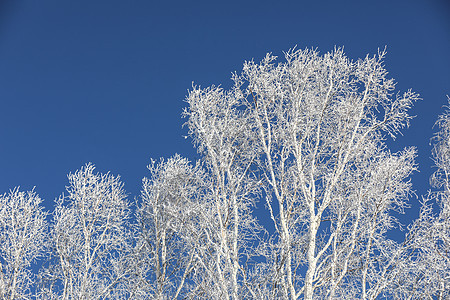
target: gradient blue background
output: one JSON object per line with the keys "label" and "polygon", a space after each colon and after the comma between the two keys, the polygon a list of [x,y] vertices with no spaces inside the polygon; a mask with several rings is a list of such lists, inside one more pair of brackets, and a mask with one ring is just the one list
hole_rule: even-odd
{"label": "gradient blue background", "polygon": [[[428,179],[433,170],[429,142],[435,121],[450,93],[450,2],[437,0],[379,1],[92,1],[1,1],[0,10],[0,194],[20,185],[22,189],[36,188],[48,210],[52,210],[54,199],[64,191],[68,172],[76,170],[88,162],[93,162],[99,171],[120,174],[131,199],[138,195],[142,177],[148,175],[146,167],[151,158],[170,157],[176,152],[193,160],[199,158],[189,139],[182,138],[186,133],[181,115],[185,97],[193,82],[205,87],[214,84],[230,85],[231,72],[240,70],[245,59],[259,61],[268,51],[278,55],[296,45],[300,48],[315,47],[323,53],[342,45],[350,58],[357,59],[387,46],[386,68],[397,81],[400,92],[412,88],[424,99],[417,103],[411,113],[418,116],[396,141],[388,141],[391,148],[396,151],[411,145],[418,146],[420,173],[415,173],[412,180],[419,197],[429,189]],[[403,219],[407,220],[417,216],[418,199],[412,198],[412,208]]]}

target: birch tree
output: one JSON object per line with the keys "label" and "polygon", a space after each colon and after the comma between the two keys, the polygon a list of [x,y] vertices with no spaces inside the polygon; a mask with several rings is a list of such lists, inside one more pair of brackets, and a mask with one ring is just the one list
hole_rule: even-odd
{"label": "birch tree", "polygon": [[0,299],[31,299],[32,291],[35,287],[35,274],[32,273],[31,267],[38,257],[43,255],[46,246],[47,228],[46,213],[43,211],[41,198],[33,191],[21,191],[17,188],[8,193],[0,196]]}
{"label": "birch tree", "polygon": [[[410,91],[394,94],[395,82],[389,79],[383,65],[384,52],[353,62],[339,49],[321,56],[318,52],[306,49],[289,51],[285,55],[286,62],[275,64],[276,57],[269,54],[259,63],[245,62],[242,73],[233,75],[234,86],[228,91],[215,87],[203,89],[195,87],[188,97],[189,109],[187,114],[191,131],[217,179],[217,199],[230,199],[234,205],[233,193],[219,194],[227,187],[239,187],[231,183],[254,176],[264,189],[263,198],[276,230],[268,241],[259,244],[265,262],[254,267],[252,281],[255,289],[249,289],[250,295],[256,298],[310,299],[317,298],[353,298],[374,299],[387,288],[389,276],[394,276],[395,266],[403,253],[396,243],[387,239],[385,233],[394,226],[393,209],[401,212],[411,191],[411,186],[407,179],[415,169],[413,147],[394,154],[388,151],[384,142],[386,135],[393,137],[409,124],[410,117],[407,112],[418,96]],[[222,242],[222,249],[229,249],[232,270],[240,269],[238,251]],[[237,292],[221,296],[225,299],[237,296]],[[232,285],[236,288],[234,277],[231,270]],[[230,240],[240,235],[235,231]],[[233,222],[231,228],[239,228]]]}
{"label": "birch tree", "polygon": [[132,279],[133,297],[148,299],[180,299],[196,293],[193,285],[198,267],[199,248],[202,243],[200,226],[202,219],[204,183],[204,175],[199,163],[194,167],[190,165],[189,161],[177,155],[170,159],[149,165],[150,177],[143,179],[142,184],[141,203],[138,208],[137,215],[138,224],[137,235],[137,277]]}
{"label": "birch tree", "polygon": [[[420,217],[410,225],[403,241],[388,239],[388,233],[399,225],[395,215],[403,212],[413,191],[409,177],[417,168],[415,162],[416,150],[412,147],[393,153],[387,148],[386,139],[394,139],[410,122],[408,111],[419,96],[411,91],[395,92],[395,80],[388,78],[383,62],[385,51],[355,61],[350,59],[339,49],[323,54],[311,49],[293,50],[284,53],[284,61],[277,63],[277,58],[269,53],[261,62],[245,61],[242,72],[233,74],[231,88],[193,86],[186,99],[187,107],[183,112],[190,135],[202,159],[192,164],[178,155],[148,166],[150,176],[142,180],[142,190],[136,204],[135,223],[131,222],[130,209],[120,178],[108,174],[95,173],[92,163],[69,175],[68,191],[57,200],[48,241],[46,233],[45,215],[39,205],[41,201],[34,192],[13,191],[0,197],[0,294],[5,299],[29,298],[34,282],[28,267],[48,243],[50,256],[41,271],[37,297],[48,299],[284,299],[376,299],[383,298],[418,299],[447,299],[450,295],[450,183],[450,113],[444,113],[437,122],[439,130],[434,139],[433,156],[437,169],[431,180],[435,190],[424,198]],[[439,213],[433,210],[432,202],[438,203]],[[260,216],[267,218],[264,222],[257,221]]]}
{"label": "birch tree", "polygon": [[128,239],[128,218],[129,210],[123,186],[118,177],[107,174],[94,173],[95,168],[91,163],[68,175],[69,183],[67,194],[60,197],[57,202],[53,217],[53,224],[51,232],[51,237],[54,259],[50,262],[50,266],[44,271],[43,279],[51,285],[42,286],[41,295],[46,298],[71,299],[101,299],[125,297],[129,291],[121,289],[123,281],[131,270],[124,259],[129,251]]}
{"label": "birch tree", "polygon": [[397,290],[399,297],[407,299],[448,299],[450,295],[450,176],[450,113],[448,109],[438,119],[436,123],[438,130],[432,140],[432,156],[437,169],[430,179],[432,185],[435,189],[428,194],[423,200],[419,218],[413,223],[409,231],[410,246],[409,251],[409,259],[398,282]]}
{"label": "birch tree", "polygon": [[203,230],[207,240],[206,246],[200,256],[206,279],[210,281],[209,285],[203,288],[206,299],[240,299],[255,295],[252,285],[247,282],[247,269],[244,265],[250,261],[253,244],[258,238],[260,229],[252,213],[255,202],[255,197],[258,193],[258,182],[250,170],[255,167],[256,150],[253,146],[253,139],[248,136],[247,123],[250,116],[247,111],[240,110],[240,92],[238,88],[227,91],[215,86],[205,89],[194,87],[187,97],[188,107],[184,112],[184,116],[188,118],[187,125],[199,153],[203,154],[205,170],[208,175],[208,188],[209,194],[206,205]]}

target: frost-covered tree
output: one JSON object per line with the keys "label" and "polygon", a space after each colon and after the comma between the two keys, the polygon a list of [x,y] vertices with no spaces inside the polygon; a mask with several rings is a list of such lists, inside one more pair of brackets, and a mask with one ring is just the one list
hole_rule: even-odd
{"label": "frost-covered tree", "polygon": [[53,217],[53,224],[51,230],[51,242],[54,258],[43,272],[42,276],[44,284],[42,288],[41,295],[46,298],[71,299],[101,299],[126,297],[129,291],[123,289],[123,282],[125,278],[131,271],[131,265],[127,263],[126,258],[129,252],[128,216],[129,210],[123,186],[118,177],[107,174],[94,174],[94,166],[89,164],[77,171],[68,175],[69,183],[67,194],[60,197],[57,202]]}
{"label": "frost-covered tree", "polygon": [[187,125],[199,153],[203,154],[205,171],[207,175],[206,187],[208,194],[206,198],[202,230],[206,241],[201,249],[200,261],[204,275],[200,289],[203,293],[201,298],[210,299],[237,299],[256,296],[253,285],[248,282],[248,264],[252,256],[254,242],[258,240],[260,229],[252,213],[260,182],[251,170],[255,167],[258,153],[255,147],[252,132],[248,130],[248,124],[251,114],[247,111],[241,109],[242,100],[240,91],[236,89],[226,92],[219,88],[213,87],[205,89],[194,87],[187,98],[189,106],[184,112],[184,116],[188,118]]}
{"label": "frost-covered tree", "polygon": [[[439,130],[434,139],[433,156],[437,169],[431,180],[435,190],[425,197],[419,218],[410,225],[403,241],[390,240],[388,233],[397,226],[396,214],[402,213],[412,192],[410,176],[416,169],[414,147],[394,153],[388,150],[385,139],[394,137],[409,124],[408,110],[419,96],[412,92],[398,93],[383,64],[384,52],[355,61],[350,59],[339,49],[323,54],[308,49],[300,50],[293,49],[285,53],[283,63],[269,53],[261,62],[245,61],[242,72],[233,74],[231,88],[194,86],[187,96],[187,106],[183,114],[191,137],[202,159],[194,164],[177,155],[149,166],[150,176],[143,179],[141,195],[137,200],[135,217],[130,217],[130,207],[118,176],[94,173],[94,166],[89,164],[69,176],[68,192],[57,200],[49,237],[45,233],[45,215],[39,205],[40,199],[32,192],[13,191],[0,197],[0,265],[0,296],[6,299],[28,298],[32,290],[39,290],[38,297],[48,299],[273,299],[447,299],[450,295],[450,113],[444,113],[437,122]],[[37,288],[29,269],[30,262],[38,256],[47,243],[50,255],[39,274],[40,280]],[[435,201],[440,208],[437,214],[432,205]]]}
{"label": "frost-covered tree", "polygon": [[197,275],[199,252],[201,245],[201,229],[202,217],[204,206],[204,177],[203,172],[199,165],[192,167],[187,160],[177,155],[156,165],[154,161],[148,167],[150,174],[150,178],[144,178],[140,204],[137,211],[136,275],[130,279],[130,289],[134,292],[132,297],[147,299],[174,299],[183,298],[196,292],[193,283]]}
{"label": "frost-covered tree", "polygon": [[0,299],[31,299],[32,288],[35,288],[35,276],[31,269],[33,262],[41,255],[45,249],[47,233],[47,229],[46,214],[43,210],[40,197],[33,191],[21,191],[17,188],[6,194],[0,195]]}
{"label": "frost-covered tree", "polygon": [[[217,225],[224,234],[221,246],[225,250],[218,260],[229,255],[232,293],[221,295],[222,299],[249,297],[274,299],[353,298],[374,299],[387,289],[390,276],[394,276],[401,251],[396,243],[386,238],[385,233],[394,226],[393,210],[402,211],[411,189],[407,178],[415,169],[413,148],[391,154],[384,142],[386,134],[394,137],[409,121],[408,110],[417,97],[412,91],[394,95],[395,82],[389,79],[383,65],[384,52],[355,62],[348,59],[341,49],[323,55],[311,50],[292,50],[285,54],[286,62],[275,64],[276,57],[268,55],[259,63],[245,62],[242,73],[233,75],[234,85],[228,90],[217,87],[203,89],[196,87],[188,94],[188,123],[195,142],[204,153],[212,174],[217,178],[216,199],[228,203],[231,216],[227,224],[220,217]],[[251,201],[233,195],[256,196],[247,192],[248,188],[240,189],[241,181],[251,186],[253,178],[265,190],[262,197],[271,216],[275,230],[271,238],[264,243],[260,243],[257,253],[263,261],[251,269],[246,269],[241,265],[243,249],[232,245],[239,245],[240,227],[239,216],[250,219],[246,213]],[[222,210],[218,205],[218,217]]]}
{"label": "frost-covered tree", "polygon": [[[399,298],[412,299],[450,299],[450,113],[447,109],[438,119],[436,123],[439,130],[432,139],[433,144],[432,155],[437,169],[432,176],[430,181],[435,190],[429,193],[423,201],[419,218],[412,225],[408,233],[409,245],[409,259],[398,282],[397,290]],[[437,209],[433,206],[434,202],[438,205]]]}

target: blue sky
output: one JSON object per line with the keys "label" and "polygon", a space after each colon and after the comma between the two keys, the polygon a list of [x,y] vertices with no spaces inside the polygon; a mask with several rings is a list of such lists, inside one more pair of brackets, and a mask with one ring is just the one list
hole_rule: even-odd
{"label": "blue sky", "polygon": [[[323,53],[342,45],[350,58],[357,59],[387,46],[386,68],[397,83],[399,92],[411,88],[423,98],[411,111],[416,117],[404,135],[388,143],[395,151],[413,145],[418,147],[420,172],[411,178],[419,196],[428,190],[428,177],[432,173],[429,140],[433,132],[432,127],[450,92],[450,4],[439,0],[379,1],[145,1],[59,1],[1,1],[0,8],[0,194],[20,185],[23,190],[35,187],[50,211],[53,206],[53,200],[64,191],[68,172],[76,170],[88,162],[93,162],[99,171],[120,174],[131,199],[139,194],[142,177],[148,175],[146,167],[151,158],[170,157],[176,152],[193,160],[199,158],[190,141],[183,138],[186,133],[181,115],[185,97],[193,82],[205,87],[214,84],[230,85],[231,72],[240,70],[245,59],[259,61],[268,51],[278,55],[296,45],[300,48],[313,47]],[[413,208],[406,218],[417,215],[417,199],[412,199]]]}

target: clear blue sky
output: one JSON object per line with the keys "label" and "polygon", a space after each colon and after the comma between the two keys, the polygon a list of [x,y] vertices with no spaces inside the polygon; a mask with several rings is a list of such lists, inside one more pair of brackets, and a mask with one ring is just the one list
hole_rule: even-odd
{"label": "clear blue sky", "polygon": [[[68,171],[74,171],[87,162],[93,162],[99,171],[121,175],[131,199],[138,195],[142,177],[147,176],[146,167],[151,158],[168,157],[177,152],[193,160],[198,157],[189,140],[182,138],[186,133],[181,115],[185,97],[193,82],[202,86],[214,84],[230,85],[231,72],[240,70],[244,60],[260,60],[268,51],[278,55],[296,45],[301,48],[315,47],[323,53],[332,50],[334,46],[343,46],[347,55],[354,60],[387,45],[386,68],[397,81],[400,92],[411,88],[424,98],[411,111],[417,116],[403,136],[389,143],[395,151],[411,145],[418,146],[420,172],[412,177],[419,196],[427,191],[431,167],[429,140],[433,131],[432,127],[450,92],[450,4],[445,0],[311,1],[95,1],[91,0],[65,1],[11,1],[0,3],[0,194],[18,185],[25,189],[35,188],[51,211],[54,199],[64,191]],[[417,207],[417,199],[412,199],[413,206]]]}

